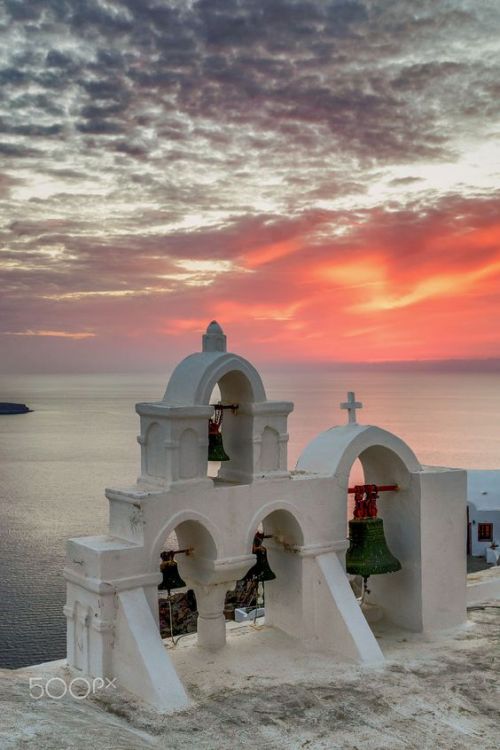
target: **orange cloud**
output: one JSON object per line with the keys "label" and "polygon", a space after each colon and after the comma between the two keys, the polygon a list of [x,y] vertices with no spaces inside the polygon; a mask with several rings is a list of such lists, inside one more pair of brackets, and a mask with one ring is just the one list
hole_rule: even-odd
{"label": "orange cloud", "polygon": [[350,298],[357,297],[356,302],[348,304],[347,310],[356,313],[378,312],[408,307],[436,298],[460,296],[472,289],[479,282],[500,275],[500,259],[467,268],[433,273],[427,269],[424,279],[421,268],[409,268],[402,270],[391,266],[391,260],[378,250],[372,255],[365,253],[353,260],[318,265],[311,274],[313,280],[327,286],[331,285],[349,292]]}
{"label": "orange cloud", "polygon": [[313,283],[329,282],[350,289],[370,287],[386,283],[388,263],[381,250],[374,250],[368,251],[364,250],[362,254],[358,256],[353,260],[340,260],[336,262],[321,263],[314,267],[309,275]]}
{"label": "orange cloud", "polygon": [[217,319],[230,322],[249,321],[276,321],[280,322],[293,320],[296,314],[304,304],[300,301],[290,304],[268,304],[248,302],[242,303],[227,300],[219,302],[214,306]]}
{"label": "orange cloud", "polygon": [[244,256],[244,261],[247,267],[251,269],[255,269],[263,265],[298,252],[303,246],[303,242],[296,238],[289,240],[262,245],[246,252]]}
{"label": "orange cloud", "polygon": [[500,261],[487,264],[472,271],[452,272],[431,276],[420,281],[416,281],[412,289],[403,294],[392,293],[388,284],[365,302],[358,303],[352,306],[351,310],[355,312],[364,312],[390,310],[411,306],[432,298],[437,298],[458,296],[469,290],[476,282],[493,276],[497,276],[500,272]]}
{"label": "orange cloud", "polygon": [[500,243],[500,224],[497,223],[490,226],[477,228],[471,228],[459,233],[451,233],[447,235],[439,233],[429,239],[428,245],[431,250],[438,251],[445,249],[452,249],[456,248],[458,244],[465,245],[469,252],[473,249],[482,249],[490,247],[498,248]]}

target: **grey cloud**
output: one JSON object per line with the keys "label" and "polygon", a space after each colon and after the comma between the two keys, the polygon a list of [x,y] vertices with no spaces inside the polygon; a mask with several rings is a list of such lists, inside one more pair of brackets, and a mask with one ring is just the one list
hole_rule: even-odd
{"label": "grey cloud", "polygon": [[23,184],[23,180],[10,174],[4,173],[0,173],[0,198],[7,198],[10,194],[12,187]]}
{"label": "grey cloud", "polygon": [[114,101],[119,100],[127,93],[122,80],[114,77],[109,78],[102,78],[95,80],[82,80],[79,82],[83,89],[93,98],[99,100],[110,100]]}
{"label": "grey cloud", "polygon": [[31,3],[27,3],[22,0],[6,0],[5,4],[5,8],[12,20],[21,21],[30,21],[37,20],[40,15],[40,9],[36,7],[36,2]]}
{"label": "grey cloud", "polygon": [[148,148],[146,145],[126,140],[122,140],[113,142],[113,148],[118,152],[137,158],[142,159],[147,157],[148,152]]}
{"label": "grey cloud", "polygon": [[91,0],[83,0],[77,4],[71,3],[71,11],[68,15],[68,21],[75,30],[85,30],[94,28],[99,30],[100,32],[118,34],[124,33],[133,29],[133,19],[128,14],[124,13],[120,3],[116,3],[112,5],[102,5],[95,1]]}
{"label": "grey cloud", "polygon": [[7,85],[16,85],[23,84],[30,79],[26,72],[20,70],[16,67],[8,67],[0,70],[0,85],[4,86]]}
{"label": "grey cloud", "polygon": [[82,176],[81,173],[76,170],[68,168],[49,168],[44,170],[44,173],[49,175],[73,182],[76,180],[81,180]]}
{"label": "grey cloud", "polygon": [[408,177],[404,177],[392,179],[389,184],[393,186],[402,186],[422,182],[422,178],[409,176]]}
{"label": "grey cloud", "polygon": [[48,52],[46,58],[46,64],[48,67],[65,68],[72,67],[74,63],[73,59],[68,55],[61,52],[59,50],[53,49]]}
{"label": "grey cloud", "polygon": [[436,82],[440,83],[445,77],[463,74],[467,71],[466,63],[459,63],[452,61],[443,61],[441,62],[430,62],[418,64],[412,64],[403,68],[398,74],[391,84],[394,88],[404,91],[415,91],[420,92]]}
{"label": "grey cloud", "polygon": [[0,142],[0,154],[6,157],[17,158],[22,158],[20,159],[42,156],[43,154],[42,150],[32,148],[24,145],[4,142]]}
{"label": "grey cloud", "polygon": [[[226,0],[222,3],[211,1],[195,3],[191,11],[181,3],[163,7],[147,3],[120,3],[104,8],[92,2],[51,6],[54,18],[92,31],[97,63],[90,60],[74,74],[73,82],[82,87],[89,99],[82,107],[83,122],[76,122],[77,131],[97,135],[130,132],[129,108],[136,110],[146,103],[155,104],[166,93],[173,94],[178,109],[194,120],[200,117],[215,119],[222,117],[235,124],[254,122],[259,129],[287,134],[292,144],[300,122],[314,122],[330,131],[339,147],[351,154],[383,161],[447,156],[446,135],[439,127],[436,112],[421,103],[417,109],[402,94],[433,89],[433,98],[441,97],[445,79],[454,79],[462,66],[454,63],[423,63],[404,68],[394,77],[377,64],[406,42],[415,45],[409,34],[460,22],[446,7],[437,8],[433,18],[426,3],[422,17],[411,17],[393,2],[387,11],[380,5],[355,2],[293,2],[289,0],[256,0],[240,3]],[[45,86],[60,89],[72,81],[67,79],[75,60],[66,52],[52,48],[45,57],[50,69],[37,78]],[[117,25],[128,35],[124,50],[108,46],[108,36]],[[18,77],[25,74],[12,68],[5,73],[8,79]],[[110,114],[122,114],[123,124],[107,120]],[[163,139],[178,136],[163,129]],[[286,58],[276,47],[286,48]]]}
{"label": "grey cloud", "polygon": [[38,113],[47,114],[59,117],[63,115],[65,111],[51,97],[51,93],[43,94],[35,94],[25,93],[18,96],[14,96],[10,103],[10,107],[13,112],[18,110],[37,111]]}
{"label": "grey cloud", "polygon": [[61,124],[43,125],[33,123],[27,124],[10,124],[0,120],[0,133],[35,137],[49,137],[60,134],[62,132],[63,128]]}
{"label": "grey cloud", "polygon": [[84,122],[77,123],[76,128],[79,132],[97,135],[112,135],[124,133],[124,128],[121,122],[116,120],[102,119],[95,118]]}

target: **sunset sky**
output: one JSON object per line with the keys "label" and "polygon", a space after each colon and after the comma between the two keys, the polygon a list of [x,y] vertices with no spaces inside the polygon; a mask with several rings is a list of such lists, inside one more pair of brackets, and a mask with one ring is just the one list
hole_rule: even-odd
{"label": "sunset sky", "polygon": [[199,348],[200,334],[213,317],[221,323],[234,349],[258,361],[369,361],[500,357],[500,4],[495,0],[338,0],[4,0],[1,19],[0,186],[2,241],[0,260],[0,369],[5,372],[153,369]]}

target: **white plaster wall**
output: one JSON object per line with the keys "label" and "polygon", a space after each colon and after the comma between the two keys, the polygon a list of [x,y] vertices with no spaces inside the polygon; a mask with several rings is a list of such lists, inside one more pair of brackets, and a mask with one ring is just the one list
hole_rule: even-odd
{"label": "white plaster wall", "polygon": [[260,455],[259,468],[264,472],[271,472],[279,470],[279,431],[267,426],[263,429]]}
{"label": "white plaster wall", "polygon": [[429,631],[449,628],[462,624],[466,618],[466,583],[467,579],[466,558],[466,472],[461,470],[444,470],[427,468],[426,472],[421,475],[421,521],[423,613],[423,629]]}
{"label": "white plaster wall", "polygon": [[87,674],[98,677],[110,676],[112,672],[111,653],[115,612],[113,594],[98,593],[69,582],[67,588],[67,599],[64,611],[68,621],[67,636],[67,657],[69,665]]}
{"label": "white plaster wall", "polygon": [[[257,481],[247,485],[212,483],[208,487],[173,486],[168,490],[136,493],[133,489],[127,503],[125,490],[108,490],[107,494],[112,508],[110,534],[121,534],[133,527],[130,518],[141,517],[143,543],[149,559],[149,572],[157,569],[159,554],[168,535],[181,523],[190,518],[199,522],[208,530],[215,542],[218,558],[237,557],[250,552],[253,536],[259,523],[273,511],[281,509],[288,511],[296,518],[304,536],[304,543],[327,543],[346,539],[346,497],[338,488],[336,482],[326,478],[298,476]],[[135,545],[129,543],[129,548],[134,549]],[[283,525],[285,516],[281,516]]]}
{"label": "white plaster wall", "polygon": [[164,713],[187,708],[190,702],[159,636],[156,623],[152,616],[143,590],[139,588],[134,590],[121,592],[118,596],[118,604],[115,625],[115,636],[113,652],[113,673],[119,685]]}
{"label": "white plaster wall", "polygon": [[181,433],[179,440],[179,475],[180,479],[190,479],[194,478],[200,474],[199,457],[198,450],[199,438],[197,432],[192,428],[186,428]]}
{"label": "white plaster wall", "polygon": [[304,558],[303,580],[304,606],[304,628],[306,640],[311,648],[333,652],[342,662],[350,660],[367,663],[383,662],[383,654],[354,596],[343,567],[343,553],[330,552],[314,557]]}
{"label": "white plaster wall", "polygon": [[394,573],[370,576],[369,588],[372,592],[368,600],[380,606],[388,620],[409,630],[419,631],[423,628],[422,612],[422,586],[421,569],[422,563],[420,473],[406,476],[406,489],[391,493],[381,493],[378,501],[379,515],[383,520],[385,537],[389,548],[401,563],[403,569]]}
{"label": "white plaster wall", "polygon": [[[143,546],[110,534],[109,536],[82,537],[68,540],[67,547],[67,562],[65,571],[79,577],[84,577],[95,582],[140,576],[148,571],[148,556]],[[129,504],[129,508],[134,508],[133,504]]]}
{"label": "white plaster wall", "polygon": [[161,478],[165,476],[165,448],[164,444],[165,438],[165,431],[158,422],[151,422],[148,427],[145,435],[146,445],[146,474],[151,477],[157,478]]}
{"label": "white plaster wall", "polygon": [[276,627],[293,636],[301,638],[303,634],[302,587],[302,559],[294,554],[271,544],[266,545],[268,549],[268,560],[271,568],[276,575],[276,579],[265,583],[266,624]]}

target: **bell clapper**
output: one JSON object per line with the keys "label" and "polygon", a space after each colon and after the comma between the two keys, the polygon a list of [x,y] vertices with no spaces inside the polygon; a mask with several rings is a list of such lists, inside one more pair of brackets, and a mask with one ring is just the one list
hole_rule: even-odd
{"label": "bell clapper", "polygon": [[370,589],[368,589],[368,580],[369,576],[364,576],[363,579],[362,594],[360,600],[360,604],[362,605],[364,604],[366,600],[366,596],[370,594]]}
{"label": "bell clapper", "polygon": [[264,581],[259,581],[258,583],[256,601],[254,618],[253,622],[251,626],[257,629],[261,629],[262,626],[258,626],[257,624],[258,610],[265,607],[265,594]]}
{"label": "bell clapper", "polygon": [[173,628],[173,621],[172,602],[172,598],[171,593],[172,592],[168,591],[168,603],[169,609],[170,631],[170,637],[173,645],[177,645],[174,637]]}

